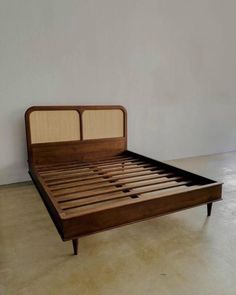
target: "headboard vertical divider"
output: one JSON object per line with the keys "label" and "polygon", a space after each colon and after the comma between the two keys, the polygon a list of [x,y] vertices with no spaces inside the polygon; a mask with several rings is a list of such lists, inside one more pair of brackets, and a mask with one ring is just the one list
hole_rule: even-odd
{"label": "headboard vertical divider", "polygon": [[82,115],[83,111],[80,109],[78,109],[79,114],[80,126],[80,137],[82,141],[83,139],[83,128]]}

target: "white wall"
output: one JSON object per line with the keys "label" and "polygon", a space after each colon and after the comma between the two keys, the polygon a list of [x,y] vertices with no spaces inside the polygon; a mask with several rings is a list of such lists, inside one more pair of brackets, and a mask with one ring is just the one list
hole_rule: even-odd
{"label": "white wall", "polygon": [[88,104],[122,104],[128,109],[129,121],[129,148],[162,160],[167,159],[236,150],[236,57],[235,16],[236,2],[228,0],[69,0],[0,0],[0,148],[0,184],[27,180],[26,151],[23,116],[26,108],[33,105]]}

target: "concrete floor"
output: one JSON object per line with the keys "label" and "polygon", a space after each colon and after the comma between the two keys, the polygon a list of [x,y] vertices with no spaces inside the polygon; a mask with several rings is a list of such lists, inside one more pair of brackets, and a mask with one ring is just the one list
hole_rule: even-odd
{"label": "concrete floor", "polygon": [[0,192],[0,294],[68,294],[79,294],[83,295],[92,294],[112,295],[121,294],[200,295],[236,295],[236,153],[230,153],[171,161],[175,165],[224,182],[224,200],[214,204],[211,218],[206,219],[206,206],[203,206],[162,217],[93,235],[80,240],[79,257],[71,256],[72,250],[71,242],[62,242],[37,192],[32,184],[26,183],[2,186]]}

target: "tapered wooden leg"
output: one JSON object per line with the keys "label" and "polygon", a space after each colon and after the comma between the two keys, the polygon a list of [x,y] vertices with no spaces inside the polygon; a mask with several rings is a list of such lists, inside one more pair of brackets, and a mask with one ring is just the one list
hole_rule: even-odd
{"label": "tapered wooden leg", "polygon": [[72,241],[74,253],[74,255],[78,255],[78,239],[73,239]]}
{"label": "tapered wooden leg", "polygon": [[207,215],[208,217],[211,216],[212,204],[213,203],[208,203],[207,206]]}

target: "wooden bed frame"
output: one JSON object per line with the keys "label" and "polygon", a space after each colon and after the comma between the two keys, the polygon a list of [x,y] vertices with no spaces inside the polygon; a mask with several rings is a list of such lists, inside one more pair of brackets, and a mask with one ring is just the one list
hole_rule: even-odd
{"label": "wooden bed frame", "polygon": [[207,203],[207,215],[211,214],[212,203],[221,199],[222,184],[195,174],[149,158],[127,150],[127,112],[122,106],[43,106],[29,108],[25,114],[28,156],[29,172],[56,227],[63,241],[72,240],[75,256],[78,251],[78,239],[83,236],[108,229],[189,208]]}

